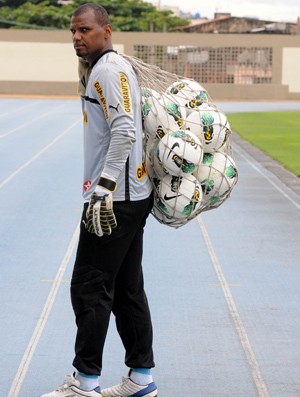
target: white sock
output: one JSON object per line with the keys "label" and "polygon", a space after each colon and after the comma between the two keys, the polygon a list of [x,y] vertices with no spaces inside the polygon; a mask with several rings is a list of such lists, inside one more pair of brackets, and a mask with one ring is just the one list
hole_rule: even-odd
{"label": "white sock", "polygon": [[139,385],[147,385],[152,382],[153,382],[153,378],[151,374],[146,374],[139,372],[138,372],[133,369],[130,373],[130,379],[135,383]]}
{"label": "white sock", "polygon": [[84,391],[90,391],[94,390],[98,385],[99,387],[99,377],[96,375],[88,375],[78,372],[77,372],[75,376],[75,377],[80,383],[80,389]]}

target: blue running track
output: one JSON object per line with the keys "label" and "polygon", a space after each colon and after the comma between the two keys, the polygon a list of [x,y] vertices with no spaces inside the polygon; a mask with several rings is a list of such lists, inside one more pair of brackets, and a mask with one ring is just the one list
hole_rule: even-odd
{"label": "blue running track", "polygon": [[[144,260],[146,287],[152,311],[155,336],[154,344],[156,363],[153,373],[161,397],[300,397],[300,197],[235,142],[234,149],[240,177],[230,199],[219,208],[205,213],[178,230],[161,225],[151,216],[146,228]],[[73,347],[75,328],[69,296],[70,279],[78,237],[78,224],[82,208],[81,192],[82,176],[82,133],[80,101],[76,100],[0,98],[0,209],[1,213],[0,300],[0,397],[35,397],[55,389],[63,381],[65,374],[72,372]],[[127,370],[123,364],[124,352],[116,332],[112,318],[105,353],[101,387],[107,387],[120,381]],[[300,109],[300,102],[272,103],[231,103],[219,103],[220,109],[226,112]]]}

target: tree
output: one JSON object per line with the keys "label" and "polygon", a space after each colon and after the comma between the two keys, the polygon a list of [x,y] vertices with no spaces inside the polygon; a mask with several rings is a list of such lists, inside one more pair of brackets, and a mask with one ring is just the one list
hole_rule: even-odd
{"label": "tree", "polygon": [[45,0],[36,5],[32,2],[27,2],[16,8],[4,7],[0,8],[0,27],[27,28],[31,28],[35,29],[40,28],[49,29],[64,29],[69,23],[69,16],[61,12],[59,7],[57,5],[53,5],[51,0]]}
{"label": "tree", "polygon": [[[58,4],[57,0],[34,0],[30,1],[22,0],[0,0],[0,27],[5,28],[15,27],[19,28],[23,26],[27,29],[29,24],[34,28],[40,27],[56,29],[69,29],[70,15],[78,6],[87,2],[87,0],[75,0],[70,4],[64,5]],[[171,11],[159,11],[151,4],[142,0],[94,0],[94,2],[103,5],[108,11],[114,31],[149,31],[151,24],[155,26],[155,31],[163,31],[166,26],[169,31],[175,27],[188,24],[187,20],[173,16]]]}
{"label": "tree", "polygon": [[[41,3],[45,0],[30,0],[32,1],[24,0],[0,0],[0,6],[8,6],[11,8],[15,8],[19,7],[24,4],[28,2],[28,3],[37,4]],[[57,0],[50,0],[49,3],[53,5],[58,5]]]}

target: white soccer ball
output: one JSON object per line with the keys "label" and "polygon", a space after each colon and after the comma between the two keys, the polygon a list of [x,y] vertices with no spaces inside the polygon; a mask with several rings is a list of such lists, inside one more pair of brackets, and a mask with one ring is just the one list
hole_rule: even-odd
{"label": "white soccer ball", "polygon": [[164,95],[158,98],[153,96],[148,98],[147,102],[143,105],[142,109],[144,121],[143,124],[144,130],[149,134],[153,136],[157,136],[161,138],[170,131],[176,130],[183,127],[186,117],[186,113],[185,108],[179,105],[173,98]]}
{"label": "white soccer ball", "polygon": [[167,173],[167,172],[163,167],[156,154],[157,141],[153,143],[155,144],[147,148],[146,149],[145,157],[146,167],[148,174],[151,180],[155,183],[155,179],[159,180],[163,178]]}
{"label": "white soccer ball", "polygon": [[227,198],[230,192],[237,181],[238,173],[236,165],[233,159],[228,155],[222,152],[213,153],[206,153],[203,158],[202,163],[194,174],[196,178],[201,184],[204,196],[203,198],[204,202],[208,203],[211,207],[219,205],[222,202]]}
{"label": "white soccer ball", "polygon": [[200,208],[203,195],[201,185],[194,176],[191,175],[183,177],[177,177],[170,175],[166,175],[160,182],[158,186],[157,195],[158,200],[157,205],[161,212],[167,216],[177,219],[189,218]]}
{"label": "white soccer ball", "polygon": [[167,88],[166,93],[171,95],[176,98],[176,101],[189,110],[191,109],[195,109],[199,106],[208,101],[208,96],[207,91],[203,88],[201,84],[193,80],[185,79],[174,83]]}
{"label": "white soccer ball", "polygon": [[180,176],[193,173],[202,160],[203,156],[203,148],[199,138],[189,131],[178,130],[167,133],[158,143],[157,148],[157,156],[163,166],[171,175]]}
{"label": "white soccer ball", "polygon": [[178,228],[182,226],[188,222],[188,219],[175,219],[172,217],[168,216],[164,213],[161,210],[159,206],[157,201],[155,201],[153,206],[152,209],[152,214],[156,220],[163,224],[167,225],[171,227]]}
{"label": "white soccer ball", "polygon": [[172,96],[165,94],[163,94],[160,99],[160,101],[163,106],[166,110],[167,114],[175,120],[177,127],[175,128],[170,128],[171,132],[172,131],[179,128],[184,130],[186,115],[186,109]]}
{"label": "white soccer ball", "polygon": [[157,177],[153,169],[153,165],[154,149],[157,145],[157,142],[148,140],[145,147],[145,162],[148,175],[149,176],[151,180]]}
{"label": "white soccer ball", "polygon": [[153,89],[151,89],[147,87],[141,87],[141,93],[142,105],[144,105],[149,99],[153,97],[157,99],[158,99],[162,96],[158,92]]}
{"label": "white soccer ball", "polygon": [[162,179],[165,175],[169,173],[168,170],[165,169],[163,165],[160,161],[155,152],[153,154],[153,168],[156,175],[159,179]]}
{"label": "white soccer ball", "polygon": [[196,110],[192,111],[186,118],[186,129],[194,133],[198,137],[202,140],[203,144],[203,148],[205,153],[212,153],[216,151],[222,147],[227,140],[228,136],[231,132],[229,123],[224,113],[220,112],[214,107],[205,104],[205,105],[200,107]]}

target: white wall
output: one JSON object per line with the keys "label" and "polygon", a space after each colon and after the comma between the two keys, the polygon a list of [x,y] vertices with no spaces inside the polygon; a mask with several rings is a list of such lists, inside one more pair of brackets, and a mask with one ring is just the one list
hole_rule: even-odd
{"label": "white wall", "polygon": [[[5,81],[27,81],[68,82],[74,82],[78,81],[77,68],[77,58],[72,43],[24,42],[6,42],[2,41],[0,44],[0,59],[1,71],[0,80]],[[122,52],[123,46],[115,45],[114,47],[117,51]]]}
{"label": "white wall", "polygon": [[295,92],[300,93],[300,67],[299,69],[300,61],[300,48],[283,48],[282,76],[282,84],[285,84],[289,86],[289,92]]}

